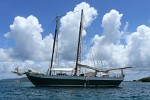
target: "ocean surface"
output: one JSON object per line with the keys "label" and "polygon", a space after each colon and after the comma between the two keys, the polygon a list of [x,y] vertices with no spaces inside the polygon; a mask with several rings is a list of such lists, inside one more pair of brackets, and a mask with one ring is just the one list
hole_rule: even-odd
{"label": "ocean surface", "polygon": [[0,100],[150,100],[150,83],[134,82],[121,82],[123,83],[119,86],[121,87],[111,88],[92,88],[66,87],[35,87],[29,82],[0,82]]}

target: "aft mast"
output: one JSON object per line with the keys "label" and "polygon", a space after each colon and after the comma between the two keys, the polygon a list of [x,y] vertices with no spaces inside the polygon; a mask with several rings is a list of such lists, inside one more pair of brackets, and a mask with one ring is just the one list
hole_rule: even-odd
{"label": "aft mast", "polygon": [[78,64],[79,59],[80,55],[79,57],[80,51],[80,44],[81,40],[82,30],[83,24],[82,26],[83,22],[82,23],[83,19],[83,8],[81,12],[81,17],[79,30],[78,43],[77,49],[76,62],[74,74],[74,76],[77,76]]}
{"label": "aft mast", "polygon": [[51,69],[52,71],[53,62],[55,49],[56,39],[58,36],[58,15],[56,18],[56,24],[55,33],[53,45],[52,54],[51,60],[50,69],[49,75],[51,75],[52,74]]}

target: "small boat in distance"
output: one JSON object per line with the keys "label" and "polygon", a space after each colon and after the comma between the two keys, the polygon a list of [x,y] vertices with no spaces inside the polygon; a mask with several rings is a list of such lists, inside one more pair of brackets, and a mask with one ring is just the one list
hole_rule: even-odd
{"label": "small boat in distance", "polygon": [[[83,16],[83,9],[81,12],[80,26],[79,28],[78,43],[77,47],[76,60],[75,67],[73,68],[53,68],[53,64],[55,49],[56,42],[58,35],[58,15],[56,18],[56,26],[54,38],[52,53],[51,62],[50,66],[47,73],[42,73],[36,72],[31,69],[30,69],[26,72],[22,73],[18,71],[20,70],[17,68],[12,72],[22,76],[24,73],[32,83],[36,86],[68,86],[93,87],[115,87],[119,86],[122,81],[123,81],[125,76],[123,72],[123,69],[132,68],[134,67],[126,67],[114,68],[106,70],[102,70],[98,68],[86,65],[80,64],[79,62],[81,50],[80,49],[81,43],[81,39],[83,24],[82,26]],[[113,71],[114,70],[121,70],[121,74],[116,76],[109,76],[108,72]],[[93,70],[92,72],[85,73],[81,73],[78,69],[83,68]],[[71,75],[67,75],[67,72],[71,72],[72,73]],[[102,73],[104,74],[99,74],[97,73]]]}

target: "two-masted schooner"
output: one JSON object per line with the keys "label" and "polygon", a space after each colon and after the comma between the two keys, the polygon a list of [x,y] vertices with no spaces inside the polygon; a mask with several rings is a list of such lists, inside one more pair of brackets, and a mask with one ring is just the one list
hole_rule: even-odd
{"label": "two-masted schooner", "polygon": [[[53,63],[56,41],[56,39],[58,35],[58,17],[56,17],[56,26],[54,38],[52,54],[50,67],[49,68],[47,73],[43,73],[35,72],[30,69],[26,72],[22,73],[18,71],[18,68],[16,68],[13,72],[19,75],[21,75],[25,74],[32,83],[36,86],[73,86],[90,87],[115,87],[119,86],[122,81],[123,81],[125,76],[123,72],[123,69],[129,68],[133,68],[131,67],[127,67],[115,68],[106,70],[102,70],[98,68],[89,66],[88,65],[84,65],[79,63],[79,58],[81,42],[81,38],[83,25],[83,9],[81,12],[81,16],[78,39],[77,51],[76,56],[76,60],[75,67],[73,68],[53,68]],[[117,76],[109,76],[108,73],[113,70],[121,70],[121,74]],[[80,67],[93,70],[92,72],[84,73],[79,73],[79,68],[82,68]],[[66,74],[68,71],[72,73],[73,74],[68,75]],[[98,73],[105,73],[102,75],[98,75]],[[51,74],[54,73],[56,74]]]}

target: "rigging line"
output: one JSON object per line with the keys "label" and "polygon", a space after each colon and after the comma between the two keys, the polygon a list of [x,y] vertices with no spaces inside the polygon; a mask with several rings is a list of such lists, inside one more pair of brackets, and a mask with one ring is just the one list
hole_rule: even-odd
{"label": "rigging line", "polygon": [[80,50],[80,40],[82,32],[82,23],[83,19],[82,21],[83,17],[83,10],[82,8],[81,15],[80,24],[79,28],[78,41],[77,49],[76,56],[76,64],[75,69],[74,76],[77,76],[78,67],[78,63]]}
{"label": "rigging line", "polygon": [[[40,46],[38,45],[42,43],[39,43],[41,42],[37,43],[37,45],[33,47],[31,51],[31,55],[33,55],[35,50]],[[55,19],[56,18],[54,18],[51,23],[53,23]],[[62,17],[64,15],[61,15],[57,17]],[[72,13],[75,13],[80,12],[78,11],[74,12]],[[27,58],[25,57],[22,59],[25,60]],[[47,26],[46,31],[48,28]]]}
{"label": "rigging line", "polygon": [[[32,55],[34,58],[35,52],[33,52],[37,50],[36,49],[40,46],[41,42],[37,42],[39,43],[34,43],[36,44],[32,45],[33,46],[31,50],[31,52],[29,52],[31,57]],[[23,60],[25,60],[26,57],[25,56]]]}
{"label": "rigging line", "polygon": [[[35,46],[34,44],[31,50],[32,51],[28,53],[31,53],[31,56],[32,54],[34,58],[35,54],[34,51],[36,51],[36,49],[40,46],[41,42],[37,42],[39,43],[35,43]],[[52,26],[53,22],[54,24],[54,18],[51,22],[50,26]],[[25,57],[21,60],[25,60],[27,58]],[[46,29],[48,29],[47,27]],[[52,30],[52,29],[51,28],[51,30]],[[42,40],[43,40],[43,39],[42,38]]]}
{"label": "rigging line", "polygon": [[[54,51],[56,50],[55,49],[58,51],[57,49],[58,49],[58,33],[59,29],[56,29],[56,26],[55,29],[54,35],[53,33],[54,37],[54,42],[56,41],[56,45],[55,43],[56,47],[56,48],[54,48]],[[57,57],[57,53],[55,55],[55,52],[52,54],[52,56],[54,55],[54,57],[52,57],[50,59],[51,62],[48,64],[51,66],[48,67],[47,74],[49,74],[50,75],[52,71],[51,70],[53,66],[52,63],[53,61],[52,60],[56,55]],[[57,16],[55,19],[56,23],[57,28],[58,28],[59,24],[58,26],[59,23],[59,20],[61,16]],[[57,59],[54,59],[55,63]],[[57,30],[57,34],[56,35],[56,30]],[[53,43],[53,48],[54,46],[54,45]],[[57,17],[57,21],[56,19]],[[55,36],[56,36],[56,37],[55,38]]]}
{"label": "rigging line", "polygon": [[44,31],[48,31],[48,29],[50,33],[46,33],[49,34],[51,33],[52,35],[51,31],[53,31],[54,24],[55,22],[55,18],[53,18],[53,19],[50,23],[45,29]]}
{"label": "rigging line", "polygon": [[[57,66],[60,66],[60,61],[59,57],[60,59],[59,52],[58,50],[57,52],[57,58],[56,63],[57,61]],[[58,47],[56,48],[58,49]]]}
{"label": "rigging line", "polygon": [[56,19],[56,25],[54,39],[52,51],[51,62],[51,63],[49,67],[50,69],[49,75],[51,75],[52,70],[51,70],[53,66],[53,62],[54,58],[53,60],[55,51],[55,45],[57,44],[55,44],[58,32],[58,24],[59,16],[57,16]]}
{"label": "rigging line", "polygon": [[[83,15],[83,19],[82,28],[81,41],[81,47],[82,49],[83,48],[82,50],[81,48],[81,53],[82,55],[83,53],[84,46],[83,37],[84,24],[85,18],[84,13]],[[78,10],[77,12],[79,12]],[[82,56],[81,55],[81,57],[82,57]],[[82,59],[81,58],[81,60],[82,60]]]}
{"label": "rigging line", "polygon": [[[30,52],[28,52],[32,54],[30,56],[34,54],[34,51],[38,48],[41,43],[39,42],[37,43],[35,43],[32,48]],[[25,55],[22,59],[23,60],[27,59],[26,58]],[[53,23],[55,21],[50,22]]]}
{"label": "rigging line", "polygon": [[[73,12],[74,13],[81,12],[82,10],[83,9]],[[83,16],[84,16],[84,15],[83,14]]]}
{"label": "rigging line", "polygon": [[[58,51],[57,54],[58,58],[57,56],[58,59],[57,60],[58,66],[60,66],[60,62],[62,59],[62,57],[60,56],[62,56],[60,51]],[[59,33],[57,39],[58,37],[58,43],[56,44],[58,44],[57,48],[60,49],[61,47],[61,40],[59,38]]]}
{"label": "rigging line", "polygon": [[[36,56],[35,54],[37,53],[33,52],[37,50],[38,47],[39,49],[39,47],[41,43],[42,42],[38,42],[37,44],[36,42],[34,46],[33,44],[33,46],[30,52],[29,51],[31,57],[32,55],[33,59],[32,57],[33,60],[35,58],[34,57],[36,58],[35,59],[36,59],[38,58],[36,57],[35,56]],[[22,59],[23,61],[27,59],[26,58],[25,55]],[[21,67],[22,65],[22,63],[20,62]],[[23,63],[26,64],[27,64],[27,62]]]}
{"label": "rigging line", "polygon": [[[52,24],[55,23],[56,19],[56,17],[55,17],[52,22]],[[49,75],[50,69],[48,65],[47,75],[48,73]],[[58,40],[58,35],[57,33],[56,39]],[[55,33],[54,31],[52,35],[53,35],[54,37]],[[57,16],[59,20],[59,18],[62,16]],[[52,65],[51,64],[51,62],[49,62],[49,65]],[[50,56],[50,61],[52,59]],[[56,62],[56,59],[53,60]],[[58,56],[56,55],[54,54],[54,56]],[[57,47],[56,45],[56,47],[55,50]],[[59,24],[59,23],[58,22],[58,24]],[[51,26],[51,25],[50,24],[50,26]],[[52,25],[52,27],[53,27],[53,26]],[[56,43],[57,43],[57,42],[56,41]]]}
{"label": "rigging line", "polygon": [[60,62],[62,59],[62,57],[60,56],[62,56],[60,52],[61,51],[58,51],[61,47],[60,44],[61,46],[61,39],[60,41],[58,36],[58,39],[57,46],[58,44],[57,48],[58,50],[57,51],[57,66],[60,66]]}
{"label": "rigging line", "polygon": [[[54,58],[55,64],[57,62],[58,54],[58,36],[59,34],[56,34],[56,41],[55,54],[55,60]],[[59,20],[58,21],[58,26],[56,27],[59,27]],[[58,29],[58,33],[59,33],[59,28]],[[60,18],[60,16],[57,17]]]}
{"label": "rigging line", "polygon": [[[98,64],[100,65],[99,59],[98,61],[98,55],[95,54],[95,57],[97,60],[96,59],[97,63]],[[103,70],[103,64],[101,60],[102,68]],[[92,48],[94,52],[95,53],[95,49],[93,48]]]}
{"label": "rigging line", "polygon": [[39,61],[37,59],[39,58],[37,57],[38,53],[36,56],[36,52],[34,52],[38,49],[36,48],[40,48],[39,47],[41,43],[42,42],[38,42],[33,48],[31,52],[31,55],[33,55],[33,60],[35,56],[35,61]]}
{"label": "rigging line", "polygon": [[96,65],[94,59],[93,50],[92,48],[92,58],[94,65],[95,67]]}
{"label": "rigging line", "polygon": [[80,10],[76,11],[71,11],[71,13],[67,12],[68,13],[59,15],[59,17],[64,17],[65,15],[69,15],[80,12],[82,11]]}
{"label": "rigging line", "polygon": [[[79,35],[81,35],[80,40],[80,47],[79,51],[80,49],[79,55],[79,59],[80,63],[82,63],[83,59],[82,55],[83,57],[83,50],[84,46],[83,41],[83,35],[84,25],[85,17],[83,13],[82,20],[83,20],[82,23],[82,27],[81,28],[82,34]],[[81,72],[79,72],[80,74],[83,73],[83,69],[82,69],[81,66],[79,71]],[[80,10],[78,11],[77,11],[74,13],[81,12],[81,10]],[[80,71],[82,70],[82,72]]]}
{"label": "rigging line", "polygon": [[[58,36],[60,35],[58,33],[57,40],[57,66],[60,66],[60,50],[59,52],[60,47],[60,43],[61,43]],[[58,26],[59,26],[59,25],[58,24]]]}
{"label": "rigging line", "polygon": [[[84,45],[83,40],[83,35],[84,25],[85,17],[83,13],[82,21],[82,25],[81,30],[82,32],[80,40],[80,55],[79,53],[80,57],[80,63],[83,59],[83,57],[82,57]],[[80,12],[82,11],[80,10],[79,10],[74,13]]]}
{"label": "rigging line", "polygon": [[[77,10],[79,11],[76,11],[72,13],[67,13],[67,14],[71,14],[76,13],[81,11],[82,10]],[[66,15],[66,14],[62,14],[62,15],[57,16],[60,18]],[[54,20],[55,20],[55,19],[54,18]],[[57,37],[58,39],[58,36]],[[58,44],[58,43],[57,42],[57,44]],[[57,48],[58,48],[58,47],[57,46]],[[57,54],[56,55],[57,57]],[[55,61],[56,63],[56,60]]]}
{"label": "rigging line", "polygon": [[3,68],[4,64],[2,62],[0,67],[1,71],[3,71]]}
{"label": "rigging line", "polygon": [[[56,46],[55,50],[56,48],[55,55],[55,60],[54,58],[55,67],[57,65],[57,61],[58,53],[58,34],[56,34]],[[58,25],[58,27],[59,27],[59,26]]]}

